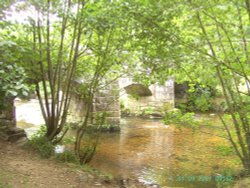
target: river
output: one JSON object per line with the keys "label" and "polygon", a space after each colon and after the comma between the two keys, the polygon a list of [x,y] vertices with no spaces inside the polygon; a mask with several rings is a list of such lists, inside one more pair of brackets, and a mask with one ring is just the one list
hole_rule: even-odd
{"label": "river", "polygon": [[[172,125],[164,125],[161,120],[134,118],[121,118],[121,131],[118,133],[102,133],[96,155],[90,164],[101,171],[110,173],[114,176],[123,178],[136,179],[145,184],[173,187],[192,187],[207,188],[216,187],[215,183],[229,182],[233,180],[229,172],[230,169],[239,169],[239,165],[235,156],[222,156],[215,147],[222,145],[228,145],[228,140],[215,136],[213,129],[202,128],[202,132],[206,132],[210,134],[202,133],[198,130],[194,132],[190,129],[186,128],[179,129]],[[17,108],[18,126],[24,128],[29,134],[37,129],[38,125],[42,121],[41,117],[34,117],[39,115],[38,109],[28,110],[30,107],[28,103],[18,103]],[[26,118],[25,112],[30,115]],[[25,104],[27,109],[25,110]]]}

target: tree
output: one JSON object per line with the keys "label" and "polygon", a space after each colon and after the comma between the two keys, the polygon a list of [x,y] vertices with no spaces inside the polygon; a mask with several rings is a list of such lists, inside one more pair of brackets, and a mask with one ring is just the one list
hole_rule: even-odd
{"label": "tree", "polygon": [[[250,17],[248,17],[249,9],[248,10],[249,2],[247,1],[233,1],[227,4],[213,6],[213,3],[209,3],[206,7],[195,2],[189,1],[190,7],[193,11],[195,8],[194,15],[198,23],[197,24],[201,31],[202,36],[206,46],[208,48],[209,62],[215,66],[216,75],[219,80],[233,123],[234,129],[232,130],[228,124],[227,125],[221,116],[220,117],[228,134],[229,139],[248,174],[250,171],[250,121],[250,90],[249,83],[250,85],[249,74],[250,73],[249,48],[248,37],[246,27],[249,23]],[[245,93],[241,91],[239,87],[242,82],[246,85],[247,92]],[[228,23],[228,19],[224,18],[230,18],[234,15],[237,19],[233,20]],[[207,20],[214,24],[214,27],[207,25]],[[231,9],[230,14],[226,14],[225,10],[228,10]],[[233,132],[236,132],[237,137],[233,137]],[[200,7],[200,11],[197,11],[196,7]],[[216,34],[218,39],[213,36]]]}
{"label": "tree", "polygon": [[98,133],[92,146],[86,149],[81,144],[83,137],[88,125],[90,124],[94,125],[97,129],[105,123],[105,108],[101,114],[97,114],[93,113],[93,104],[95,96],[100,90],[111,84],[127,72],[129,70],[124,70],[124,64],[133,64],[130,57],[130,53],[128,50],[129,33],[126,27],[129,20],[121,13],[122,3],[118,2],[112,2],[101,1],[97,2],[89,2],[86,12],[85,32],[87,32],[89,36],[88,43],[86,47],[88,50],[87,54],[81,58],[81,62],[77,68],[77,75],[84,78],[83,89],[78,92],[83,95],[86,102],[86,114],[84,120],[77,131],[75,145],[75,152],[81,163],[86,163],[91,160],[95,152],[99,137]]}
{"label": "tree", "polygon": [[10,6],[14,1],[15,0],[1,0],[0,3],[0,20],[2,20],[5,16],[4,10],[8,9]]}
{"label": "tree", "polygon": [[[3,110],[7,104],[6,105],[5,99],[8,98],[13,98],[13,99],[17,96],[27,96],[28,94],[28,86],[26,85],[27,77],[23,68],[18,64],[20,60],[17,54],[19,54],[22,50],[16,43],[7,39],[6,40],[4,35],[7,34],[1,30],[0,33],[1,33],[0,52],[0,107]],[[4,22],[0,24],[4,25]]]}
{"label": "tree", "polygon": [[[250,88],[249,75],[250,71],[249,56],[249,1],[212,1],[206,2],[197,0],[181,1],[161,1],[157,2],[148,0],[144,1],[129,2],[134,6],[129,6],[128,9],[138,27],[135,38],[139,41],[137,49],[142,51],[141,59],[143,60],[145,67],[150,67],[153,78],[155,80],[161,81],[166,79],[168,75],[174,75],[178,82],[189,80],[192,83],[197,83],[214,87],[218,84],[222,89],[233,125],[227,125],[221,115],[219,115],[223,123],[229,139],[242,163],[243,167],[249,172],[250,168],[250,129],[249,125],[250,115]],[[240,84],[245,85],[245,92],[240,89]]]}
{"label": "tree", "polygon": [[27,33],[21,36],[20,35],[19,43],[26,50],[22,58],[26,60],[23,65],[26,69],[30,78],[36,87],[36,92],[39,100],[42,113],[47,129],[46,137],[49,140],[57,141],[61,139],[57,136],[61,133],[66,122],[67,113],[70,102],[70,92],[75,75],[77,62],[83,50],[79,42],[84,42],[81,38],[83,34],[82,32],[83,26],[83,14],[85,3],[85,1],[80,0],[76,2],[72,2],[67,0],[63,1],[49,1],[28,1],[26,6],[37,16],[29,17],[29,22],[18,26]]}

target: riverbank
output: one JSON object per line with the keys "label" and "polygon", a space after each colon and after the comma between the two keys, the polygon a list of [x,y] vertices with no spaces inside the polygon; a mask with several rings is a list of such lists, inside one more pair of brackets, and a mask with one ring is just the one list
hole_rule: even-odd
{"label": "riverbank", "polygon": [[[83,170],[79,167],[71,164],[61,163],[56,161],[52,159],[41,159],[37,154],[33,152],[19,147],[13,144],[6,142],[0,140],[0,188],[56,188],[90,188],[94,187],[105,188],[109,188],[124,187],[122,180],[115,179],[109,180],[104,176],[98,176],[90,173]],[[143,187],[142,185],[130,184],[132,185],[126,186],[132,188]]]}

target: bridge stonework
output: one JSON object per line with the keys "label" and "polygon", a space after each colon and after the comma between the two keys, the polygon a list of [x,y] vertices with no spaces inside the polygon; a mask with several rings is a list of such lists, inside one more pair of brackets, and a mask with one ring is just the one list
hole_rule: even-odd
{"label": "bridge stonework", "polygon": [[16,142],[21,142],[26,140],[26,134],[24,130],[16,127],[16,118],[15,114],[14,97],[0,97],[2,98],[1,103],[3,106],[1,106],[0,113],[0,138],[7,141]]}
{"label": "bridge stonework", "polygon": [[[164,108],[174,108],[174,82],[172,78],[170,78],[166,81],[164,85],[154,84],[148,87],[152,96],[142,96],[137,99],[134,98],[129,95],[124,88],[128,86],[136,83],[130,78],[122,78],[118,80],[104,86],[96,92],[95,97],[93,103],[93,108],[92,110],[93,114],[96,114],[104,112],[107,114],[105,124],[107,125],[111,125],[112,129],[119,130],[119,127],[121,115],[121,109],[120,104],[124,105],[125,108],[129,110],[131,114],[136,114],[140,112],[146,111],[150,109],[154,112],[160,114]],[[73,99],[70,107],[68,120],[71,122],[82,121],[86,112],[85,109],[85,101],[74,95],[72,98]]]}
{"label": "bridge stonework", "polygon": [[[139,112],[156,112],[160,114],[163,108],[174,108],[174,82],[171,78],[166,81],[164,85],[159,85],[157,84],[151,85],[147,88],[151,96],[142,96],[136,99],[132,97],[128,94],[124,88],[131,85],[136,84],[131,78],[122,78],[109,84],[108,84],[100,89],[95,95],[93,103],[93,114],[96,114],[104,112],[107,113],[105,125],[112,125],[111,128],[113,130],[119,130],[120,119],[121,115],[121,106],[123,106],[131,112],[131,114],[135,114]],[[4,98],[0,97],[0,104],[5,104],[4,107],[0,106],[0,138],[5,140],[14,142],[26,139],[25,131],[16,127],[16,122],[14,101],[13,97]],[[86,105],[84,101],[81,97],[73,96],[72,102],[70,106],[68,122],[74,122],[81,121],[84,119],[86,112]]]}
{"label": "bridge stonework", "polygon": [[[129,113],[134,114],[139,114],[145,112],[150,113],[150,112],[154,113],[161,114],[163,115],[164,111],[169,109],[174,108],[175,97],[174,92],[174,80],[170,77],[165,83],[164,85],[156,84],[151,85],[147,88],[151,91],[151,96],[140,96],[136,98],[128,94],[125,89],[121,90],[121,95],[120,100],[123,104],[125,109],[129,111]],[[125,88],[132,84],[134,84],[133,80],[130,78],[122,78],[119,83],[120,84],[120,88]]]}
{"label": "bridge stonework", "polygon": [[[118,81],[115,81],[110,84],[108,84],[102,87],[96,93],[94,97],[92,108],[93,116],[93,121],[95,121],[96,117],[101,113],[105,113],[105,121],[104,123],[113,130],[117,130],[119,129],[120,119],[120,112],[119,91],[119,85]],[[73,94],[71,98],[72,98],[72,101],[69,110],[68,122],[74,123],[83,121],[85,117],[86,111],[86,102],[78,96]],[[96,122],[91,122],[94,123]]]}
{"label": "bridge stonework", "polygon": [[120,111],[119,92],[119,83],[118,81],[114,81],[101,89],[96,93],[93,105],[93,111],[96,113],[101,112],[105,112],[106,114],[106,124],[108,124],[112,126],[112,129],[118,129],[120,122]]}

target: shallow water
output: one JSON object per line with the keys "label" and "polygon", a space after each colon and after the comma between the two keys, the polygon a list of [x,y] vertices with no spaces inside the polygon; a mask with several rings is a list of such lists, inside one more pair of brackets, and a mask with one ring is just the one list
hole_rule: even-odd
{"label": "shallow water", "polygon": [[[162,186],[175,187],[190,187],[209,188],[215,187],[216,182],[225,181],[229,182],[232,180],[228,173],[227,169],[239,169],[239,164],[235,156],[223,156],[216,150],[216,146],[229,144],[227,140],[213,135],[218,133],[222,130],[214,130],[206,128],[200,129],[204,132],[208,132],[209,134],[202,133],[198,130],[195,132],[186,128],[178,129],[173,126],[166,126],[159,120],[132,118],[123,118],[121,121],[121,133],[102,133],[97,152],[91,164],[93,166],[104,172],[113,174],[113,176],[125,179],[136,179],[145,184],[157,184]],[[39,105],[33,101],[30,101],[25,103],[19,102],[16,104],[17,108],[17,125],[25,129],[29,135],[35,132],[43,121],[39,109]]]}
{"label": "shallow water", "polygon": [[201,133],[198,131],[194,132],[191,130],[183,127],[181,131],[173,126],[166,126],[159,120],[152,120],[133,118],[122,119],[121,132],[109,134],[107,133],[102,135],[98,149],[93,161],[91,162],[93,166],[97,168],[123,178],[128,178],[137,179],[143,183],[148,184],[158,184],[162,186],[200,187],[215,187],[215,183],[220,179],[216,178],[219,174],[224,176],[224,180],[231,181],[230,177],[226,174],[221,174],[225,169],[232,168],[239,168],[235,162],[235,157],[229,156],[224,157],[219,155],[215,148],[216,145],[228,144],[227,140],[208,134]]}

